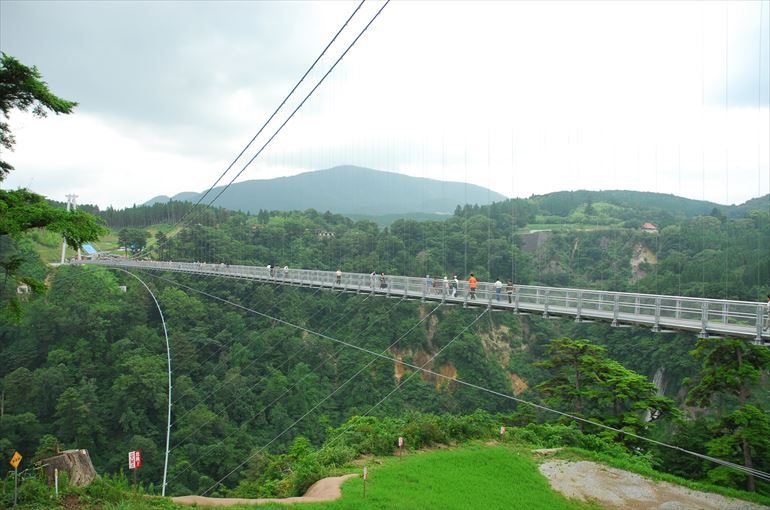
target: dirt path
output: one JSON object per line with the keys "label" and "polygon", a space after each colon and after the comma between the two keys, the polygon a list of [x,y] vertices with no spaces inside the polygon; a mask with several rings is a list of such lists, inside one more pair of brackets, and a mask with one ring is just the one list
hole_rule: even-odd
{"label": "dirt path", "polygon": [[348,479],[360,476],[357,474],[350,474],[341,476],[325,478],[318,481],[309,488],[305,495],[300,497],[278,498],[259,498],[255,499],[237,498],[213,498],[198,496],[183,496],[171,498],[175,503],[188,504],[196,504],[200,506],[224,506],[240,504],[244,505],[256,505],[270,503],[277,503],[286,504],[330,501],[338,499],[341,495],[341,485]]}
{"label": "dirt path", "polygon": [[553,460],[541,464],[540,470],[549,480],[551,487],[567,497],[585,501],[591,501],[610,508],[634,510],[764,510],[768,507],[741,500],[734,499],[711,493],[700,492],[666,482],[655,482],[636,474],[587,461],[574,462],[559,460]]}

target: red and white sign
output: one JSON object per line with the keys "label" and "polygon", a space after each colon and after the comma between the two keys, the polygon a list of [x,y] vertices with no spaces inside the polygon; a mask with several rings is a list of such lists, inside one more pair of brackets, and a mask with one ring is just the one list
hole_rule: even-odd
{"label": "red and white sign", "polygon": [[129,469],[136,469],[140,468],[142,464],[141,461],[141,453],[140,449],[135,451],[128,452],[128,461]]}
{"label": "red and white sign", "polygon": [[506,430],[506,428],[505,426],[501,426],[500,429],[500,434],[501,436],[505,434]]}
{"label": "red and white sign", "polygon": [[398,440],[398,446],[399,448],[403,448],[404,444],[404,439],[403,437],[399,437]]}

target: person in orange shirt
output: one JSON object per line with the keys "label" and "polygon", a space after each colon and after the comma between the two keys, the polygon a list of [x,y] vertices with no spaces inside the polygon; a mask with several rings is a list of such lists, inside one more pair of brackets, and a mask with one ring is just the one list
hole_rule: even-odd
{"label": "person in orange shirt", "polygon": [[469,283],[470,295],[470,299],[475,299],[475,295],[477,286],[477,280],[474,274],[472,273],[470,274]]}

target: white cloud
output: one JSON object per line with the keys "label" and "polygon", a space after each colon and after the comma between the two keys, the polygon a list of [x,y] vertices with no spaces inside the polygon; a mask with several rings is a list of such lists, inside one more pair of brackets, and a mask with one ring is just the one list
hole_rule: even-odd
{"label": "white cloud", "polygon": [[[567,189],[632,189],[672,193],[724,203],[739,202],[770,191],[770,111],[767,106],[770,86],[770,2],[764,1],[761,31],[758,2],[392,2],[340,65],[265,152],[238,180],[273,177],[342,164],[355,164],[427,177],[472,182],[513,197]],[[143,20],[148,5],[129,3],[79,13],[93,18],[79,24],[82,42],[70,34],[61,50],[75,60],[69,75],[55,43],[68,23],[45,24],[32,34],[12,30],[12,23],[43,12],[37,4],[5,2],[3,46],[21,51],[43,42],[46,51],[33,53],[51,61],[34,61],[53,85],[65,77],[67,95],[82,102],[75,116],[32,120],[13,117],[19,147],[7,158],[18,167],[8,184],[27,185],[56,198],[74,190],[84,202],[121,206],[142,202],[155,195],[206,189],[252,136],[356,4],[347,2],[287,4],[205,3],[202,11],[187,3],[164,4],[147,27],[148,39],[131,47],[109,36],[125,32],[120,16]],[[286,107],[291,111],[380,5],[367,1],[359,17]],[[78,44],[93,45],[93,34],[102,38],[104,58],[81,63]],[[249,158],[286,117],[284,112],[246,154]],[[96,74],[117,88],[93,93]],[[99,26],[100,17],[108,17],[110,30],[94,30],[89,39],[89,25]],[[90,66],[86,79],[79,88],[79,73]],[[127,76],[136,82],[117,87]]]}

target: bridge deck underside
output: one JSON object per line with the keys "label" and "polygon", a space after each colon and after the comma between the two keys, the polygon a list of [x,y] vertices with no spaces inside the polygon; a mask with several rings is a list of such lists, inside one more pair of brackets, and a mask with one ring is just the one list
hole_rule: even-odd
{"label": "bridge deck underside", "polygon": [[758,342],[770,340],[770,333],[762,330],[764,315],[764,305],[752,302],[576,289],[518,285],[509,294],[504,287],[498,291],[492,283],[480,282],[473,296],[466,282],[460,282],[455,296],[450,284],[441,279],[429,285],[426,279],[400,276],[386,276],[384,282],[378,274],[373,278],[369,274],[343,273],[338,280],[335,272],[297,269],[284,270],[250,266],[234,266],[219,264],[118,260],[94,260],[79,263],[134,269],[177,272],[255,280],[268,283],[306,287],[319,287],[357,293],[372,293],[392,297],[441,302],[470,307],[487,306],[495,310],[505,310],[521,313],[535,313],[547,317],[560,316],[573,318],[578,321],[604,320],[615,326],[633,325],[650,328],[654,331],[678,331],[693,332],[701,336],[723,336],[753,339]]}

